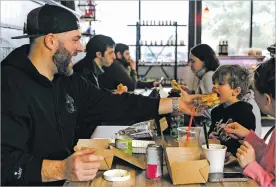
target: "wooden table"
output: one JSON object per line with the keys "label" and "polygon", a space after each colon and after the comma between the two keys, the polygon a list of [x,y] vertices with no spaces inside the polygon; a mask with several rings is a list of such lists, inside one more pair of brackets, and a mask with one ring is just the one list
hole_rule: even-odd
{"label": "wooden table", "polygon": [[[174,186],[167,171],[167,169],[166,165],[164,165],[163,170],[163,176],[160,180],[155,180],[147,179],[145,175],[145,170],[142,170],[123,161],[116,158],[114,158],[113,164],[112,168],[115,169],[115,168],[120,169],[124,169],[130,172],[131,173],[131,177],[128,181],[122,182],[112,182],[106,181],[103,177],[103,172],[105,171],[100,171],[98,172],[96,177],[91,181],[85,182],[67,182],[63,185],[65,186],[71,186],[104,187],[125,187],[123,186],[133,187],[158,186]],[[179,185],[176,186],[194,186],[198,187],[205,186],[223,186],[228,187],[235,186],[258,186],[258,185],[254,180],[250,179],[246,182],[225,182],[213,183],[199,184]],[[240,171],[240,170],[239,166],[235,165],[237,166],[225,167],[225,171]]]}

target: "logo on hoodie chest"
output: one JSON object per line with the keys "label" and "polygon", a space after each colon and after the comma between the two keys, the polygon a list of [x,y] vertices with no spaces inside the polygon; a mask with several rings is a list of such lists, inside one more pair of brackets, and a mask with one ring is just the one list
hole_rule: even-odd
{"label": "logo on hoodie chest", "polygon": [[74,104],[74,99],[67,93],[65,96],[66,104],[66,108],[68,112],[68,113],[72,113],[77,112],[77,109],[75,105]]}

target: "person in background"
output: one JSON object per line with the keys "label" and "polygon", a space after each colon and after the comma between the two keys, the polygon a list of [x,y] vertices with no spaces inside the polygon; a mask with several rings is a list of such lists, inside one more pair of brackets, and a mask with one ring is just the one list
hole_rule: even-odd
{"label": "person in background", "polygon": [[216,55],[214,51],[209,45],[205,44],[198,44],[190,50],[189,60],[189,64],[188,64],[193,72],[197,77],[199,79],[199,83],[195,93],[201,94],[205,94],[211,92],[213,87],[212,77],[215,71],[219,66],[220,65],[219,61],[216,57]]}
{"label": "person in background", "polygon": [[[190,50],[189,58],[189,62],[188,65],[190,66],[192,71],[196,76],[199,80],[199,82],[195,90],[196,91],[191,91],[189,88],[185,87],[185,91],[192,93],[204,94],[212,92],[213,85],[212,78],[213,75],[215,71],[219,66],[220,65],[219,61],[216,57],[216,55],[214,51],[209,45],[205,44],[199,44],[195,46]],[[204,112],[202,116],[198,117],[195,118],[195,124],[193,125],[198,125],[202,126],[204,124],[208,127],[210,127],[211,123],[211,113],[212,107]]]}
{"label": "person in background", "polygon": [[116,59],[113,64],[109,67],[104,69],[105,73],[101,78],[103,85],[104,88],[111,89],[115,89],[118,84],[121,83],[127,86],[129,91],[133,91],[136,88],[150,88],[158,86],[158,82],[152,81],[153,82],[148,82],[138,81],[137,76],[136,68],[136,64],[134,60],[133,59],[132,60],[130,55],[129,46],[126,45],[121,43],[117,43],[115,47],[115,51]]}
{"label": "person in background", "polygon": [[[104,35],[95,35],[94,37],[90,39],[86,46],[86,55],[83,59],[78,62],[73,66],[74,72],[79,73],[93,84],[97,86],[97,87],[101,87],[101,84],[99,78],[104,72],[103,67],[108,67],[112,65],[115,58],[114,51],[115,42],[114,42],[112,38]],[[128,90],[122,90],[114,92],[120,94],[127,91]]]}
{"label": "person in background", "polygon": [[214,86],[213,90],[218,96],[221,104],[214,108],[211,112],[211,117],[212,123],[208,133],[212,139],[213,138],[220,140],[220,143],[227,146],[227,152],[229,152],[234,156],[241,143],[227,135],[223,129],[226,123],[233,122],[237,122],[243,124],[245,128],[251,129],[254,131],[256,127],[255,121],[255,117],[252,111],[252,105],[246,102],[240,100],[248,90],[250,83],[250,72],[245,68],[238,65],[221,65],[215,72],[212,78]]}
{"label": "person in background", "polygon": [[[112,38],[104,35],[96,35],[89,40],[86,46],[86,56],[74,65],[73,68],[74,72],[79,74],[85,78],[93,84],[100,88],[101,86],[100,76],[104,74],[103,67],[107,67],[112,65],[115,58],[114,49],[115,43]],[[84,121],[85,117],[80,117],[79,121],[76,127],[75,134],[75,138],[74,142],[77,143],[78,139],[82,138],[85,139],[89,139],[96,128],[98,126],[102,125],[102,122],[96,121],[92,123],[87,123]],[[115,89],[114,94],[121,94],[127,91],[127,87],[126,89],[116,90]]]}
{"label": "person in background", "polygon": [[[184,94],[179,98],[170,98],[160,99],[125,93],[121,95],[113,93],[107,90],[101,90],[80,75],[73,72],[71,65],[72,57],[83,51],[83,47],[80,41],[81,35],[78,20],[73,13],[61,7],[47,4],[29,11],[24,31],[25,35],[13,38],[30,38],[30,44],[24,45],[13,50],[1,63],[1,185],[17,185],[21,186],[32,185],[48,185],[52,186],[61,185],[67,180],[74,181],[90,181],[95,177],[103,157],[94,155],[95,149],[90,148],[78,149],[74,152],[73,147],[74,131],[81,117],[87,124],[97,121],[115,121],[136,119],[142,121],[152,119],[159,115],[174,112],[192,113],[193,107],[193,100],[201,96]],[[97,54],[98,60],[103,60],[101,51],[106,53],[110,60],[115,55],[113,50],[105,46]]]}
{"label": "person in background", "polygon": [[[269,132],[273,132],[267,145],[263,139],[262,139],[253,131],[244,127],[242,123],[235,122],[226,125],[225,130],[232,138],[239,139],[244,141],[238,150],[236,155],[238,159],[240,165],[243,169],[243,173],[248,176],[257,181],[260,186],[276,186],[276,174],[275,170],[276,166],[275,147],[275,136],[276,138],[275,129],[274,125]],[[254,79],[254,87],[255,99],[262,111],[264,113],[275,117],[275,58],[271,58],[271,59],[262,64],[255,70]]]}

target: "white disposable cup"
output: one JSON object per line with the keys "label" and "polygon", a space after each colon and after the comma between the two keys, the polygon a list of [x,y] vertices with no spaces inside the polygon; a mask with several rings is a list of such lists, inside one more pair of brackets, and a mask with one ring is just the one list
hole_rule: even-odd
{"label": "white disposable cup", "polygon": [[205,143],[203,146],[202,144],[203,153],[205,157],[209,162],[210,164],[210,173],[222,173],[224,168],[224,163],[226,151],[227,147],[223,145],[217,144],[209,144],[209,148],[208,150]]}

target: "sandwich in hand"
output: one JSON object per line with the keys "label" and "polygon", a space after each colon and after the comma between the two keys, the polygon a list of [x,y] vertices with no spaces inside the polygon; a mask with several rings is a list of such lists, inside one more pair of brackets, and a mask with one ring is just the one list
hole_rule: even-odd
{"label": "sandwich in hand", "polygon": [[217,93],[213,92],[207,94],[205,94],[197,100],[198,107],[201,108],[210,108],[215,106],[220,103],[219,96],[218,98]]}

